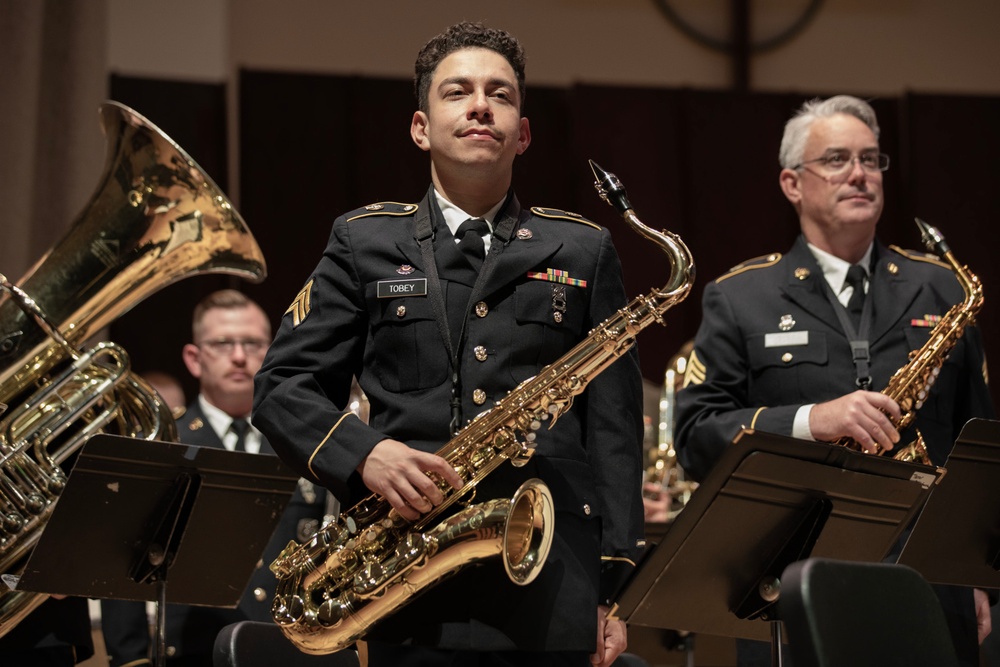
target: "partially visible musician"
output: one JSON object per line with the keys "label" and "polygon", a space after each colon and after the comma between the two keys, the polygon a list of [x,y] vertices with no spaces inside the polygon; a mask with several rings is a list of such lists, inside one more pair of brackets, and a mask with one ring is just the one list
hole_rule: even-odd
{"label": "partially visible musician", "polygon": [[[678,397],[677,440],[681,465],[690,473],[702,478],[742,427],[827,443],[848,436],[872,454],[912,442],[912,428],[900,435],[892,423],[900,417],[900,406],[881,392],[894,372],[906,364],[909,352],[925,344],[936,321],[965,296],[950,268],[922,254],[885,246],[876,239],[876,227],[883,208],[883,176],[890,159],[879,150],[879,127],[872,106],[857,98],[843,95],[806,103],[786,125],[780,151],[780,188],[798,213],[801,235],[786,255],[776,253],[745,262],[706,286],[703,298],[703,318],[689,363],[686,382]],[[933,464],[943,465],[954,442],[968,418],[993,416],[980,331],[971,326],[954,348],[915,423],[925,437]],[[990,630],[987,597],[983,591],[951,588],[939,591],[962,665],[978,665],[977,645]],[[739,665],[771,665],[768,644],[742,641],[738,644]],[[849,340],[867,341],[868,359],[854,358]]]}
{"label": "partially visible musician", "polygon": [[[430,156],[431,187],[418,203],[377,202],[337,218],[321,260],[284,317],[256,382],[254,421],[286,462],[313,482],[332,489],[346,508],[375,491],[406,519],[416,519],[445,498],[426,473],[436,474],[458,489],[463,482],[445,459],[434,454],[458,429],[587,336],[587,332],[626,304],[619,260],[606,229],[560,209],[522,207],[511,187],[513,162],[532,141],[528,119],[524,117],[524,53],[508,32],[461,22],[429,41],[417,56],[415,84],[419,104],[410,126],[411,139]],[[642,550],[641,455],[641,388],[634,349],[592,381],[554,428],[539,430],[537,452],[523,469],[505,463],[478,486],[476,499],[507,498],[528,478],[539,477],[553,490],[556,535],[546,564],[535,581],[521,588],[510,582],[496,559],[468,569],[431,589],[377,625],[367,637],[370,665],[609,665],[626,646],[625,623],[607,618],[609,599]],[[370,426],[348,413],[352,375],[370,400]]]}
{"label": "partially visible musician", "polygon": [[[198,381],[199,394],[177,417],[179,439],[184,444],[270,455],[275,454],[265,437],[248,423],[252,405],[253,377],[260,367],[271,338],[271,325],[265,313],[256,302],[237,290],[228,289],[211,292],[195,306],[192,318],[192,342],[185,345],[181,353],[187,369]],[[275,593],[275,577],[267,567],[290,540],[303,538],[316,530],[326,510],[326,493],[307,483],[300,484],[284,512],[246,588],[236,609],[169,604],[166,610],[166,666],[171,667],[212,667],[214,641],[224,626],[244,620],[271,622],[270,605]],[[155,645],[144,602],[104,600],[102,604],[102,630],[111,667],[134,667],[151,664]],[[232,516],[231,521],[240,521],[240,516]]]}

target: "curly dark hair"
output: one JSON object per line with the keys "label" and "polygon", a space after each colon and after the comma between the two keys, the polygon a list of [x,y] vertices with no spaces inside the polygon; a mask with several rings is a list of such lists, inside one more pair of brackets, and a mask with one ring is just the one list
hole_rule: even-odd
{"label": "curly dark hair", "polygon": [[441,61],[453,52],[466,48],[483,48],[491,50],[503,56],[511,66],[517,78],[521,108],[523,109],[525,94],[525,58],[524,51],[518,40],[505,31],[486,27],[482,23],[462,22],[451,26],[425,44],[418,54],[415,65],[414,89],[419,109],[426,112],[428,108],[429,89],[434,72]]}

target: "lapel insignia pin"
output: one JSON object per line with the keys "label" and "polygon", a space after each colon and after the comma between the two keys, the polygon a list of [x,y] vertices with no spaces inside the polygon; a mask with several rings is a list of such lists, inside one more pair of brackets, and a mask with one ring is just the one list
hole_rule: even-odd
{"label": "lapel insignia pin", "polygon": [[887,269],[890,274],[895,275],[899,273],[899,268],[894,262],[889,262],[887,265]]}
{"label": "lapel insignia pin", "polygon": [[801,281],[804,280],[810,276],[810,270],[806,268],[802,267],[797,267],[794,272],[794,276]]}
{"label": "lapel insignia pin", "polygon": [[200,430],[204,426],[204,422],[199,418],[195,418],[189,425],[189,430],[194,431]]}
{"label": "lapel insignia pin", "polygon": [[519,240],[527,240],[531,239],[533,235],[531,229],[522,228],[517,230],[516,235]]}
{"label": "lapel insignia pin", "polygon": [[796,323],[791,314],[786,314],[781,316],[779,323],[779,329],[783,331],[789,331],[794,327]]}
{"label": "lapel insignia pin", "polygon": [[411,265],[405,264],[399,267],[396,272],[401,275],[408,275],[414,272],[414,269]]}

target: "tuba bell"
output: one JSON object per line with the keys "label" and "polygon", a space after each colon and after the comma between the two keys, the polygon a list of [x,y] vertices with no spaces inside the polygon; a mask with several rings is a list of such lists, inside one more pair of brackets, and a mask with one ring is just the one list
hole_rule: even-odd
{"label": "tuba bell", "polygon": [[0,577],[6,585],[0,596],[0,636],[5,635],[48,597],[16,590],[17,579],[53,510],[67,479],[61,467],[94,433],[105,432],[149,440],[177,440],[176,428],[168,407],[147,383],[131,372],[128,354],[114,342],[87,343],[102,329],[154,292],[185,277],[205,273],[228,273],[259,283],[267,275],[263,255],[247,226],[220,189],[182,149],[147,119],[121,103],[107,102],[98,109],[107,147],[104,169],[96,191],[63,238],[15,283],[0,274]]}

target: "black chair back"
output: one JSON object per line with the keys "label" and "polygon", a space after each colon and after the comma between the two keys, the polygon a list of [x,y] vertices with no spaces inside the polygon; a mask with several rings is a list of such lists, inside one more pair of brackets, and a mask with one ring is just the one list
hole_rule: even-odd
{"label": "black chair back", "polygon": [[357,652],[352,649],[344,649],[333,654],[320,656],[303,653],[288,639],[283,635],[279,627],[272,623],[243,621],[226,626],[219,634],[214,644],[213,661],[215,667],[360,667]]}
{"label": "black chair back", "polygon": [[781,579],[779,614],[785,624],[794,667],[883,667],[891,665],[950,667],[958,664],[944,614],[932,588],[916,571],[906,566],[880,563],[860,563],[816,558],[797,562],[786,568]]}

